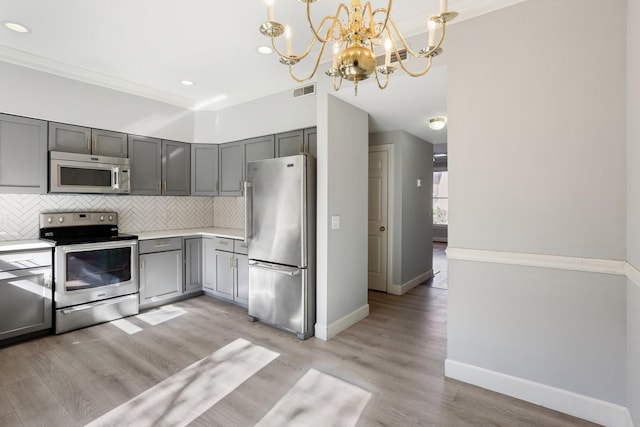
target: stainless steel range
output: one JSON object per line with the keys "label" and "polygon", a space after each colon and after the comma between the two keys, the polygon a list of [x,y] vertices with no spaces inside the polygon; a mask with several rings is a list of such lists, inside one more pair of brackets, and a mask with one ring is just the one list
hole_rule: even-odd
{"label": "stainless steel range", "polygon": [[54,306],[55,320],[54,329],[57,334],[139,313],[138,312],[138,297],[137,236],[119,233],[118,228],[118,216],[116,212],[55,212],[40,214],[40,238],[55,242],[54,255]]}

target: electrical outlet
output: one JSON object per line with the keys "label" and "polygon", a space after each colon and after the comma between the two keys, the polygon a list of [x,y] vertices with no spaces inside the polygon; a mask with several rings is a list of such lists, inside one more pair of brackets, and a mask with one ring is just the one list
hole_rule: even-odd
{"label": "electrical outlet", "polygon": [[331,220],[331,228],[335,230],[336,229],[340,229],[340,216],[338,215],[332,215]]}

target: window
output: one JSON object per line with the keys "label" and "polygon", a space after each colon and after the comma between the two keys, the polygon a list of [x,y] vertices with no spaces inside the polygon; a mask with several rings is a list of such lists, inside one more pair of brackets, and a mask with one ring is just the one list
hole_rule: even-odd
{"label": "window", "polygon": [[448,225],[448,171],[439,171],[433,173],[433,225]]}

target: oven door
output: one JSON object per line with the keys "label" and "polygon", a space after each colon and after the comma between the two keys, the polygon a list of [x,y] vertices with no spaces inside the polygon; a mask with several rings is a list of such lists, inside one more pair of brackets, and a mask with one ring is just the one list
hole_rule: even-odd
{"label": "oven door", "polygon": [[137,240],[125,240],[116,242],[64,245],[55,247],[55,302],[56,308],[68,307],[74,305],[97,301],[138,292]]}

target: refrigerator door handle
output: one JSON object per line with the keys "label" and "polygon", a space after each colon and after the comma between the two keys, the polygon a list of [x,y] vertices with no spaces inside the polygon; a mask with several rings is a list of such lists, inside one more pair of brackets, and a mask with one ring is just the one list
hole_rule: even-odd
{"label": "refrigerator door handle", "polygon": [[287,267],[279,265],[251,260],[248,261],[250,266],[267,270],[278,273],[285,274],[291,276],[296,276],[301,273],[301,269],[294,267]]}
{"label": "refrigerator door handle", "polygon": [[252,231],[253,217],[253,183],[245,181],[244,184],[245,211],[245,228],[244,241],[247,242],[252,238],[253,229]]}

